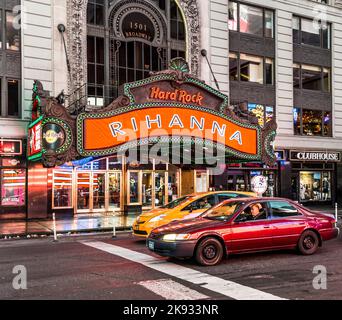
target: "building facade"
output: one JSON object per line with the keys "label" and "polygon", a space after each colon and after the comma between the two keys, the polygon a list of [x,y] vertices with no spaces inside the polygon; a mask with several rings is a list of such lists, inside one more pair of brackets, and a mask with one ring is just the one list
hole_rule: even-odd
{"label": "building facade", "polygon": [[[342,200],[342,174],[340,154],[342,145],[342,2],[338,0],[315,1],[307,0],[274,1],[182,0],[88,0],[78,1],[22,0],[20,4],[12,0],[6,0],[0,9],[1,101],[0,135],[2,144],[0,185],[2,202],[0,208],[0,218],[46,217],[51,211],[79,213],[116,210],[122,211],[126,203],[135,203],[147,208],[160,205],[182,194],[214,188],[249,190],[252,176],[261,174],[267,177],[269,186],[265,196],[284,196],[303,202],[327,204]],[[39,163],[26,160],[27,127],[31,118],[33,81],[38,79],[51,96],[57,96],[63,89],[66,96],[65,106],[72,114],[95,111],[106,106],[122,93],[124,83],[147,78],[150,71],[164,70],[173,57],[183,57],[189,62],[190,72],[211,86],[217,87],[206,60],[200,53],[205,48],[220,91],[228,96],[230,106],[238,114],[254,114],[260,126],[265,126],[271,119],[276,119],[278,127],[274,146],[279,160],[271,167],[256,162],[227,164],[223,174],[216,177],[205,167],[182,171],[168,162],[162,169],[152,162],[144,168],[135,163],[126,163],[114,155],[100,159],[85,159],[71,166],[46,169]],[[18,13],[17,4],[22,5],[23,28],[10,28]],[[48,201],[42,202],[37,194],[45,196]],[[132,192],[124,181],[131,181]]]}

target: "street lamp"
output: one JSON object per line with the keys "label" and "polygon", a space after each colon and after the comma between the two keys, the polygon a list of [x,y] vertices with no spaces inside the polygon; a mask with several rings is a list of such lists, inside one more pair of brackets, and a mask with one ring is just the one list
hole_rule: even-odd
{"label": "street lamp", "polygon": [[61,34],[63,42],[64,49],[66,58],[67,68],[69,75],[69,77],[71,77],[70,64],[67,51],[64,35],[66,29],[64,24],[58,24],[57,28],[58,30]]}

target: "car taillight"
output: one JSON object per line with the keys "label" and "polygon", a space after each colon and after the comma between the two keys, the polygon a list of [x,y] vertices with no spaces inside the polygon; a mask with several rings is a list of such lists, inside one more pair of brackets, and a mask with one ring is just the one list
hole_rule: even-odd
{"label": "car taillight", "polygon": [[336,220],[331,220],[332,226],[334,228],[338,227],[337,226]]}

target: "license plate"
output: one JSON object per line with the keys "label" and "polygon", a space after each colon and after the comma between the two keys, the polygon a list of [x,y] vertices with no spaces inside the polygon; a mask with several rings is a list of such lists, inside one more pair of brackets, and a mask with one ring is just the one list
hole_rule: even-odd
{"label": "license plate", "polygon": [[148,245],[149,249],[154,250],[154,242],[150,241],[149,240]]}

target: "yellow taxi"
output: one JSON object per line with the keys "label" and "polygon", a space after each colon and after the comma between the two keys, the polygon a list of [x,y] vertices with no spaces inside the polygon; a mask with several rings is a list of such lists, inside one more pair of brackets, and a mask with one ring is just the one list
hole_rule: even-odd
{"label": "yellow taxi", "polygon": [[161,226],[175,220],[190,219],[198,216],[208,209],[225,200],[233,198],[246,197],[253,197],[257,195],[252,192],[226,191],[213,191],[211,192],[206,192],[187,195],[174,200],[171,202],[163,206],[143,213],[137,217],[132,226],[133,230],[133,235],[146,238],[153,229]]}

